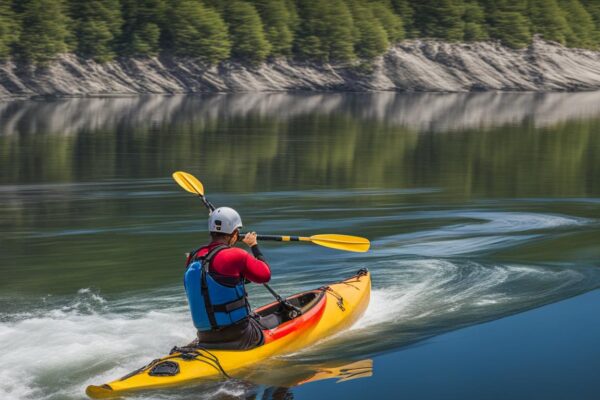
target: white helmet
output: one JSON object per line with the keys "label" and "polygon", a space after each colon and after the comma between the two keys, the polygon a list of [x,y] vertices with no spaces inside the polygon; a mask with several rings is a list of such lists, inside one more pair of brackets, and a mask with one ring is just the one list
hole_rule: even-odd
{"label": "white helmet", "polygon": [[242,221],[240,216],[234,209],[227,207],[219,207],[211,212],[209,216],[208,223],[209,232],[214,232],[227,234],[231,234],[237,229],[242,228]]}

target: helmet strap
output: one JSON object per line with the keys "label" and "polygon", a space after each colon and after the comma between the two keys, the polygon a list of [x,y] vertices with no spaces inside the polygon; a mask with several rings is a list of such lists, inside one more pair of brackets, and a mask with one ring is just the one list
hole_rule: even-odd
{"label": "helmet strap", "polygon": [[239,229],[235,229],[231,236],[230,240],[229,241],[228,245],[231,246],[235,245],[236,242],[239,237]]}

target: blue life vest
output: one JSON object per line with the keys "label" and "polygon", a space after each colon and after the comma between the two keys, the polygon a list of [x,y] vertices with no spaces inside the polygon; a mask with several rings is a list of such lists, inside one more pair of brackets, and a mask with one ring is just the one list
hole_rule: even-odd
{"label": "blue life vest", "polygon": [[225,245],[218,245],[204,256],[198,257],[193,256],[184,275],[184,284],[194,325],[200,331],[208,331],[231,325],[249,316],[250,310],[243,278],[233,286],[229,286],[219,283],[209,272],[210,264],[217,253],[229,247]]}

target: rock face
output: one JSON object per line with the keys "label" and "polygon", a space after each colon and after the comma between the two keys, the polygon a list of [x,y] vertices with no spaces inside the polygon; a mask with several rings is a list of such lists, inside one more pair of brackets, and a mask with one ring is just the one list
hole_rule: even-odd
{"label": "rock face", "polygon": [[128,95],[151,93],[160,94],[222,92],[307,91],[411,91],[426,92],[513,91],[567,91],[600,89],[600,52],[567,48],[537,39],[525,50],[513,50],[492,42],[484,42],[463,44],[420,40],[412,40],[401,43],[376,60],[369,72],[348,66],[329,64],[319,65],[280,60],[253,67],[232,63],[206,67],[192,60],[168,58],[122,59],[103,64],[81,59],[73,55],[64,55],[48,66],[35,68],[8,62],[0,64],[0,98],[47,96],[95,96]]}

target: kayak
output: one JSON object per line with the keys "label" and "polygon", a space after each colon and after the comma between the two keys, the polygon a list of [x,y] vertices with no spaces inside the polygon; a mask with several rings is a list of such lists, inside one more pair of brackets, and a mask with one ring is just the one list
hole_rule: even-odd
{"label": "kayak", "polygon": [[290,315],[280,302],[274,302],[258,308],[254,310],[263,326],[264,344],[248,350],[232,350],[208,349],[198,346],[175,347],[169,355],[153,361],[147,365],[119,379],[99,386],[91,385],[85,391],[90,398],[104,398],[117,397],[132,391],[148,390],[199,382],[205,379],[224,379],[234,377],[239,378],[243,370],[272,357],[298,351],[351,326],[364,312],[369,304],[371,287],[370,273],[365,269],[361,269],[357,274],[344,280],[288,297],[286,300],[302,312],[298,315]]}

